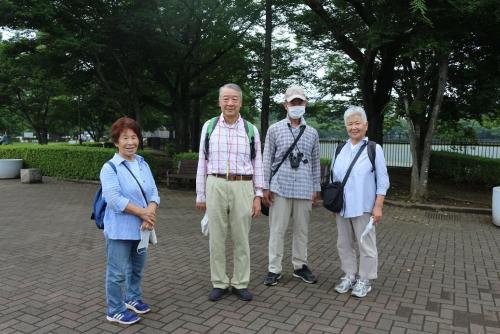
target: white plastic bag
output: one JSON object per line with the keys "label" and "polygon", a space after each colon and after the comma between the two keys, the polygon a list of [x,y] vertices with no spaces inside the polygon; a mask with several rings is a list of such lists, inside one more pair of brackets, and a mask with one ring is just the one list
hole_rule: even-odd
{"label": "white plastic bag", "polygon": [[201,231],[204,236],[208,236],[209,232],[208,216],[206,212],[202,220],[201,221]]}
{"label": "white plastic bag", "polygon": [[373,229],[373,216],[371,216],[369,221],[362,233],[360,239],[361,244],[363,242],[363,238]]}

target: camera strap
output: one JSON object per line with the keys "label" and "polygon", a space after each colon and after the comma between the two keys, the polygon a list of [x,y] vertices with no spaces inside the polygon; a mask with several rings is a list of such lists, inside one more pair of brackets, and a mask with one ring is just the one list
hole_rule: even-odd
{"label": "camera strap", "polygon": [[[304,132],[306,128],[305,124],[300,126],[300,131],[298,135],[292,144],[284,155],[281,161],[276,168],[271,173],[269,184],[270,184],[273,177],[277,172],[283,163],[289,155],[293,150],[298,141]],[[288,126],[290,126],[289,123]]]}

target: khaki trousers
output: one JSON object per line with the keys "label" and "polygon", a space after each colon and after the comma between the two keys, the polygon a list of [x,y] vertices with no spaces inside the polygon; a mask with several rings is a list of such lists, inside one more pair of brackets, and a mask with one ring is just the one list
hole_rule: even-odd
{"label": "khaki trousers", "polygon": [[269,262],[268,271],[276,274],[281,273],[284,247],[284,240],[289,221],[293,219],[292,262],[294,269],[300,269],[307,261],[308,228],[312,207],[312,200],[286,198],[273,194],[273,203],[270,208],[269,221],[270,228],[269,247]]}
{"label": "khaki trousers", "polygon": [[[206,185],[207,211],[209,222],[209,236],[211,281],[214,288],[219,288],[224,289],[232,286],[238,289],[247,288],[250,278],[250,258],[249,235],[254,194],[253,185],[253,181],[228,181],[224,179],[213,176],[208,176]],[[230,230],[233,246],[233,261],[234,265],[232,278],[230,280],[226,273],[226,241],[228,230]]]}
{"label": "khaki trousers", "polygon": [[[344,218],[337,214],[336,219],[338,233],[337,246],[341,264],[341,268],[346,275],[354,275],[358,273],[361,279],[377,279],[378,255],[376,244],[376,237],[375,226],[363,239],[362,244],[359,240],[364,229],[370,220],[371,214],[366,213],[361,216],[353,218]],[[358,268],[355,245],[355,241],[357,241],[360,255],[359,270]]]}

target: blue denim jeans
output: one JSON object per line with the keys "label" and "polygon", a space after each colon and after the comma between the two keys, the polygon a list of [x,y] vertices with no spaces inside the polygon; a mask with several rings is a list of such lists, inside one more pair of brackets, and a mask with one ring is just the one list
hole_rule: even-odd
{"label": "blue denim jeans", "polygon": [[106,271],[106,294],[107,310],[108,314],[112,315],[127,310],[124,301],[134,301],[142,298],[141,282],[146,261],[147,256],[147,252],[137,253],[137,246],[141,240],[122,240],[106,239],[107,262]]}

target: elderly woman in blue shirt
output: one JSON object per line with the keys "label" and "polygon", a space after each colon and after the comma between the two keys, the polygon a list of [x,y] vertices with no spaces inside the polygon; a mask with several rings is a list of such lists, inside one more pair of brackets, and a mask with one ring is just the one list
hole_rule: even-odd
{"label": "elderly woman in blue shirt", "polygon": [[141,136],[139,125],[133,119],[126,117],[122,117],[113,124],[110,131],[111,137],[118,151],[110,161],[115,168],[108,163],[104,164],[100,173],[103,195],[107,203],[104,219],[104,233],[106,240],[107,261],[106,270],[106,286],[107,320],[124,324],[132,324],[140,320],[139,314],[144,314],[151,310],[149,306],[142,301],[141,281],[147,256],[147,252],[143,249],[138,249],[141,238],[141,231],[153,230],[156,220],[156,211],[160,201],[157,188],[149,166],[143,158],[136,154]]}
{"label": "elderly woman in blue shirt", "polygon": [[[376,143],[374,166],[370,160],[368,153],[368,139],[366,135],[368,124],[366,114],[362,107],[348,107],[344,115],[344,119],[349,139],[332,163],[333,181],[342,181],[352,161],[360,149],[363,150],[355,163],[344,188],[344,206],[340,213],[336,215],[336,221],[338,233],[337,246],[341,264],[344,275],[334,289],[339,293],[346,293],[352,289],[351,295],[361,298],[366,296],[371,290],[371,280],[377,279],[378,255],[376,241],[375,225],[379,223],[382,217],[382,212],[385,195],[389,187],[389,180],[386,164],[381,146]],[[359,248],[359,268],[357,259],[354,240],[356,240]],[[369,223],[372,218],[373,228],[369,229]],[[365,230],[369,232],[360,239]]]}

